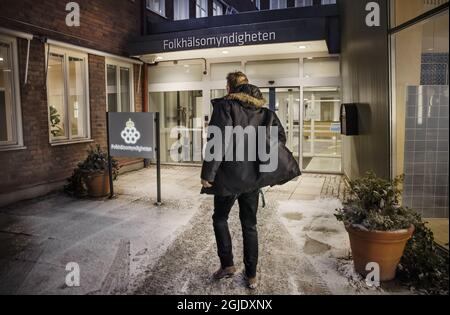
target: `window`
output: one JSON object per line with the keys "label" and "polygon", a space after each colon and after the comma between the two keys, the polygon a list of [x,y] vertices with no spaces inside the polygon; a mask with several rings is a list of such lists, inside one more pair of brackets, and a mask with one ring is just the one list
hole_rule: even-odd
{"label": "window", "polygon": [[147,9],[151,10],[160,15],[165,16],[165,0],[147,0]]}
{"label": "window", "polygon": [[397,26],[402,24],[416,17],[444,4],[449,2],[449,0],[395,0],[391,1],[392,25]]}
{"label": "window", "polygon": [[50,143],[84,140],[90,138],[89,121],[89,111],[87,54],[79,53],[71,51],[46,47],[51,50],[48,54],[47,67],[47,89],[49,120]]}
{"label": "window", "polygon": [[196,0],[196,17],[199,18],[207,17],[208,15],[208,0]]}
{"label": "window", "polygon": [[327,5],[336,4],[336,0],[321,0],[321,4],[323,5]]}
{"label": "window", "polygon": [[149,83],[162,83],[185,82],[201,82],[203,79],[204,64],[200,61],[194,60],[196,61],[180,61],[176,64],[169,62],[162,62],[155,66],[149,67]]}
{"label": "window", "polygon": [[254,2],[257,9],[260,10],[261,10],[261,0],[255,0]]}
{"label": "window", "polygon": [[228,62],[224,63],[215,63],[210,65],[210,69],[211,79],[213,81],[225,81],[227,76],[230,72],[241,71],[243,70],[241,62]]}
{"label": "window", "polygon": [[240,13],[238,11],[238,9],[237,11],[234,7],[230,6],[227,6],[226,11],[226,15],[232,15]]}
{"label": "window", "polygon": [[313,0],[296,0],[295,3],[295,7],[304,7],[313,6]]}
{"label": "window", "polygon": [[218,1],[214,0],[213,3],[213,16],[218,16],[223,15],[223,5]]}
{"label": "window", "polygon": [[[426,218],[448,218],[449,214],[449,107],[449,15],[447,10],[440,14],[431,16],[424,20],[413,24],[392,34],[391,39],[393,48],[392,57],[392,108],[394,120],[392,124],[393,132],[392,148],[394,153],[393,160],[393,175],[403,175],[403,204],[418,211]],[[402,21],[412,4],[421,5],[414,9],[418,15],[422,13],[422,5],[426,2],[400,1],[403,5],[395,12]]]}
{"label": "window", "polygon": [[174,20],[182,20],[189,19],[189,1],[187,0],[175,0],[174,3]]}
{"label": "window", "polygon": [[270,0],[270,9],[280,9],[287,8],[287,0]]}
{"label": "window", "polygon": [[17,46],[15,38],[0,35],[0,150],[19,148],[23,146],[22,133],[20,104],[19,83],[17,60]]}
{"label": "window", "polygon": [[107,110],[110,112],[130,112],[134,111],[133,90],[133,73],[131,64],[121,63],[111,60],[106,60],[106,78],[107,84],[106,88],[107,94]]}
{"label": "window", "polygon": [[246,63],[246,67],[245,72],[251,80],[257,79],[264,80],[273,80],[276,78],[298,78],[300,69],[299,66],[299,59],[287,59],[285,60],[276,60],[254,61],[250,61]]}
{"label": "window", "polygon": [[318,58],[310,58],[304,59],[304,78],[308,79],[308,78],[331,77],[340,77],[340,63],[339,58],[335,57],[320,57]]}

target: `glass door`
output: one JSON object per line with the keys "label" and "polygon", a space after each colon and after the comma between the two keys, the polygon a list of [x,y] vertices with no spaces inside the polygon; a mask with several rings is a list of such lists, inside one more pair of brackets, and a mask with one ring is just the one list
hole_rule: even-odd
{"label": "glass door", "polygon": [[304,171],[309,172],[334,173],[342,173],[342,142],[340,122],[340,108],[341,104],[339,87],[313,87],[309,88],[305,87],[303,91],[303,117],[302,140],[302,167]]}
{"label": "glass door", "polygon": [[276,112],[285,129],[287,140],[287,146],[290,151],[293,152],[294,157],[299,161],[300,153],[300,89],[297,87],[292,88],[288,87],[289,88],[265,88],[261,89],[265,99],[268,100],[267,107]]}
{"label": "glass door", "polygon": [[172,92],[150,92],[150,112],[159,112],[161,116],[161,161],[164,163],[175,163],[179,164],[186,163],[190,164],[202,162],[203,133],[202,124],[203,95],[202,91],[176,91]]}
{"label": "glass door", "polygon": [[[266,107],[277,113],[277,114],[285,129],[287,140],[287,146],[297,160],[299,162],[300,152],[300,90],[297,86],[293,88],[261,88],[262,95],[267,101]],[[211,91],[211,99],[223,97],[226,95],[226,90],[222,89]]]}

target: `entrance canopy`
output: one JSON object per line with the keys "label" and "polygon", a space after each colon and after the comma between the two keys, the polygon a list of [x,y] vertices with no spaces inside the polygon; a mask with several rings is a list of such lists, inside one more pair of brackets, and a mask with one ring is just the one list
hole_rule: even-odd
{"label": "entrance canopy", "polygon": [[129,54],[152,63],[163,59],[184,59],[191,58],[184,53],[193,52],[198,58],[200,49],[202,57],[204,52],[221,50],[227,53],[246,55],[245,51],[250,49],[252,54],[262,54],[268,50],[286,53],[282,44],[290,43],[290,47],[297,45],[297,49],[305,46],[311,51],[323,51],[325,47],[330,54],[336,54],[340,52],[339,10],[337,5],[320,6],[253,12],[180,21],[170,21],[162,23],[147,23],[148,35],[137,38],[129,44]]}

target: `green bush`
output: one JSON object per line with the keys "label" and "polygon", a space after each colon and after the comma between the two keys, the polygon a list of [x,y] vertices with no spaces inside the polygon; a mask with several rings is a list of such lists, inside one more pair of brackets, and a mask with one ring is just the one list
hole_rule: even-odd
{"label": "green bush", "polygon": [[344,202],[343,209],[337,209],[336,218],[345,224],[371,231],[393,231],[407,229],[414,224],[415,230],[412,239],[408,241],[405,251],[398,268],[398,279],[404,284],[429,294],[448,294],[448,255],[444,257],[438,250],[434,241],[433,232],[428,228],[420,215],[416,211],[402,206],[400,201],[402,192],[400,186],[403,178],[399,177],[392,181],[388,181],[377,177],[375,173],[369,172],[362,178],[350,181],[349,186],[348,199]]}
{"label": "green bush", "polygon": [[344,207],[337,210],[336,218],[340,221],[347,225],[354,226],[371,231],[393,231],[407,229],[418,223],[416,212],[400,205],[401,191],[398,186],[401,182],[401,178],[397,178],[393,181],[388,181],[378,177],[372,172],[368,172],[365,177],[350,181],[349,188],[348,198],[344,203]]}
{"label": "green bush", "polygon": [[[107,152],[103,151],[98,144],[95,148],[91,147],[88,151],[88,156],[84,161],[79,163],[77,167],[73,172],[72,176],[68,179],[68,183],[65,187],[66,192],[73,196],[80,197],[87,197],[87,189],[86,180],[88,180],[90,175],[94,173],[107,171],[109,169],[108,156]],[[113,173],[113,179],[116,180],[118,176],[119,170],[119,165],[117,160],[112,159]]]}

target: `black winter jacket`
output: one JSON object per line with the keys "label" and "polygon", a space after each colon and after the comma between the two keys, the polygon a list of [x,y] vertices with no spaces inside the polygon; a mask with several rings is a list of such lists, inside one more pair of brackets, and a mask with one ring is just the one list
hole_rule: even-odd
{"label": "black winter jacket", "polygon": [[[271,126],[278,127],[278,167],[272,172],[261,172],[259,166],[270,163],[261,161],[257,153],[256,160],[248,158],[247,153],[243,162],[233,158],[233,161],[215,160],[203,163],[201,178],[212,183],[213,187],[207,189],[203,188],[201,193],[222,196],[238,195],[268,186],[282,185],[301,175],[298,163],[286,146],[286,136],[285,131],[277,115],[272,111],[264,107],[266,102],[257,86],[247,84],[239,86],[233,93],[222,98],[213,100],[212,104],[214,108],[210,124],[222,130],[222,134],[225,135],[225,127],[230,126],[234,127],[240,126],[244,129],[249,126],[255,127],[259,136],[258,126],[263,126],[268,139]],[[243,140],[247,152],[248,144],[255,146],[255,143],[249,143],[247,135]],[[223,135],[223,148],[227,146],[227,141]],[[270,142],[270,138],[265,145],[268,153]],[[236,137],[232,147],[236,153]],[[213,140],[213,136],[209,136],[208,142]]]}

